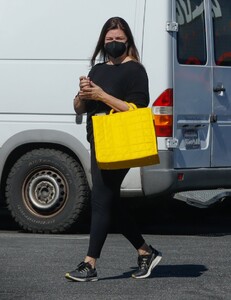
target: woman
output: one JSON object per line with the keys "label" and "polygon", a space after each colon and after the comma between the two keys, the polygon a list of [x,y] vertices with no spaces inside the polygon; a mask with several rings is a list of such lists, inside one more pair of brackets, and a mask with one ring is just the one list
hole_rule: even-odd
{"label": "woman", "polygon": [[[137,107],[147,107],[149,102],[148,79],[144,68],[139,61],[139,55],[130,29],[126,21],[118,17],[113,17],[108,20],[103,27],[91,61],[92,68],[87,77],[81,75],[79,84],[80,90],[74,100],[74,108],[77,114],[81,114],[87,112],[87,138],[91,146],[91,171],[93,184],[91,200],[92,210],[92,214],[89,246],[87,254],[83,262],[78,265],[76,270],[65,274],[66,278],[76,281],[98,281],[96,269],[96,261],[99,257],[109,229],[112,219],[116,219],[122,234],[128,239],[138,252],[138,270],[131,276],[134,278],[145,278],[149,276],[152,270],[158,263],[161,259],[161,254],[156,250],[147,244],[131,219],[127,213],[122,200],[120,200],[120,189],[122,182],[129,169],[113,170],[100,170],[97,165],[95,155],[93,132],[91,117],[96,114],[107,113],[112,109],[123,112],[128,110],[128,106],[126,102],[131,102],[135,103]],[[95,61],[98,55],[103,62],[95,65]]]}

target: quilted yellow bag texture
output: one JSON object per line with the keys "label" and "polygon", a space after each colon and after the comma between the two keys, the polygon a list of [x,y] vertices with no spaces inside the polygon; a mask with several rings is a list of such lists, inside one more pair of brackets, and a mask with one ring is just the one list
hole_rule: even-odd
{"label": "quilted yellow bag texture", "polygon": [[136,167],[157,164],[159,163],[159,159],[154,125],[153,120],[152,112],[150,108],[137,108],[133,103],[132,105],[136,109],[132,109],[130,104],[130,110],[123,112],[115,112],[112,109],[109,115],[97,115],[92,117],[93,123],[93,131],[95,143],[96,158],[99,168],[104,169],[118,169]]}

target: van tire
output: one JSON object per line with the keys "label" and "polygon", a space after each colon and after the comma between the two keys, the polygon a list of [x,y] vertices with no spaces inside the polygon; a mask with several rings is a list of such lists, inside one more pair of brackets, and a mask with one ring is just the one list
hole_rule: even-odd
{"label": "van tire", "polygon": [[28,152],[19,158],[12,168],[8,176],[6,184],[6,199],[7,205],[14,219],[25,231],[37,233],[57,233],[65,231],[78,221],[88,205],[89,195],[89,189],[85,174],[80,164],[74,158],[63,152],[53,149],[42,148]]}

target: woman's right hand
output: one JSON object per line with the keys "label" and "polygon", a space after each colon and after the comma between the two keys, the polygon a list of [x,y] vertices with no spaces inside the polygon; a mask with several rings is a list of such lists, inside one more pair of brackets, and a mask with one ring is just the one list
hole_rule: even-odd
{"label": "woman's right hand", "polygon": [[80,76],[79,81],[79,87],[80,91],[78,93],[75,97],[74,100],[74,108],[77,114],[81,114],[86,112],[86,107],[84,99],[85,98],[81,96],[82,89],[85,87],[91,86],[90,85],[90,79],[88,77],[84,76]]}
{"label": "woman's right hand", "polygon": [[89,78],[85,76],[80,76],[79,81],[79,87],[81,92],[83,89],[83,88],[88,87],[90,87],[90,78]]}

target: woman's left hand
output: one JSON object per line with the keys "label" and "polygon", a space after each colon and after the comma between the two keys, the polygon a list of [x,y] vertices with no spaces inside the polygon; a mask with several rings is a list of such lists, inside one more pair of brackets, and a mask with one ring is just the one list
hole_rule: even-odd
{"label": "woman's left hand", "polygon": [[101,101],[108,106],[116,111],[126,111],[130,108],[129,107],[125,101],[115,98],[115,97],[108,94],[100,87],[94,83],[95,82],[90,81],[90,86],[86,86],[81,89],[79,93],[79,96],[84,99],[96,101]]}
{"label": "woman's left hand", "polygon": [[98,101],[99,99],[99,101],[103,100],[103,98],[104,92],[102,88],[95,84],[91,81],[90,82],[90,86],[87,86],[83,88],[82,89],[79,93],[80,96],[86,99]]}

